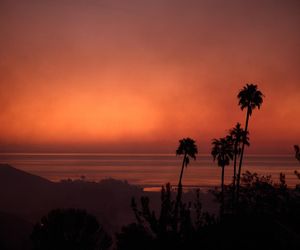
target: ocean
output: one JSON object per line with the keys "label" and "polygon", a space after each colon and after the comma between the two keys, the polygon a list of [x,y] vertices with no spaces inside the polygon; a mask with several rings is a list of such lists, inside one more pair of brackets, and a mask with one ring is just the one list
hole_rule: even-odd
{"label": "ocean", "polygon": [[[125,180],[129,183],[141,186],[149,190],[156,189],[169,182],[173,185],[177,185],[181,167],[182,157],[169,154],[83,154],[79,153],[55,154],[51,153],[47,154],[17,153],[2,153],[0,156],[0,163],[7,163],[18,169],[46,178],[52,181],[59,181],[65,179],[84,179],[90,181],[99,181],[103,179],[110,178]],[[280,172],[285,173],[288,186],[292,187],[300,182],[293,173],[296,170],[300,171],[300,165],[293,155],[246,155],[244,159],[243,171],[247,171],[255,172],[266,175],[272,175],[274,182],[278,182]],[[183,183],[184,187],[210,187],[220,185],[221,173],[221,168],[217,166],[210,155],[199,155],[195,161],[191,160],[184,172]],[[225,184],[231,183],[232,178],[233,168],[232,164],[225,169]]]}

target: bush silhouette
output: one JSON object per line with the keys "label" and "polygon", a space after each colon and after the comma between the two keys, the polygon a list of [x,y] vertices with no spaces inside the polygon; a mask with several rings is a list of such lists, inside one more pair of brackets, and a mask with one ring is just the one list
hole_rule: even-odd
{"label": "bush silhouette", "polygon": [[[274,182],[270,176],[265,176],[247,171],[241,176],[240,201],[239,209],[232,213],[227,213],[217,219],[213,216],[203,212],[201,202],[199,198],[199,190],[194,202],[186,203],[182,202],[180,203],[178,216],[175,216],[175,206],[176,200],[172,199],[171,187],[168,183],[167,186],[162,188],[161,195],[161,205],[159,214],[151,209],[151,203],[149,197],[142,197],[139,205],[133,198],[132,203],[132,208],[136,218],[136,223],[123,227],[122,232],[117,235],[117,250],[138,249],[152,250],[169,249],[175,250],[184,249],[230,249],[234,250],[241,249],[247,250],[258,249],[283,249],[296,250],[300,249],[300,190],[296,188],[292,189],[287,187],[284,174],[280,174],[279,178],[279,182]],[[232,186],[227,186],[224,190],[225,206],[230,212],[232,201]],[[216,192],[217,200],[221,201],[221,192]]]}
{"label": "bush silhouette", "polygon": [[139,206],[133,198],[131,206],[136,218],[136,223],[123,227],[122,232],[117,235],[117,250],[134,249],[170,249],[174,250],[179,249],[193,249],[194,244],[199,246],[198,234],[204,228],[213,226],[216,222],[214,217],[202,211],[202,205],[200,201],[199,191],[198,189],[195,201],[187,203],[187,204],[180,201],[178,215],[176,209],[176,201],[172,199],[171,185],[167,183],[166,187],[162,187],[161,194],[161,205],[158,217],[156,214],[150,207],[150,199],[147,197],[141,197],[141,205]]}
{"label": "bush silhouette", "polygon": [[38,222],[35,226],[32,233],[31,238],[33,242],[33,249],[38,250],[85,250],[108,249],[111,245],[112,242],[110,238],[99,224],[94,216],[89,214],[83,210],[75,209],[57,209],[51,211]]}

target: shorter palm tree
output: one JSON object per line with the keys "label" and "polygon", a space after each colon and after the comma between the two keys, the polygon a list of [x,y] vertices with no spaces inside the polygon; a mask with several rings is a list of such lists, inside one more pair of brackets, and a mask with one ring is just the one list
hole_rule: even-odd
{"label": "shorter palm tree", "polygon": [[245,138],[244,135],[245,132],[241,126],[240,122],[239,124],[238,122],[235,127],[229,130],[229,135],[227,136],[227,140],[229,140],[233,147],[234,159],[234,165],[233,172],[234,170],[233,177],[233,196],[235,192],[236,183],[237,177],[239,180],[241,172],[241,168],[239,167],[238,171],[238,175],[236,172],[237,160],[241,153],[241,146],[243,142],[244,142],[246,146],[249,146],[250,145],[249,140],[249,133],[247,130],[247,134]]}
{"label": "shorter palm tree", "polygon": [[233,150],[232,143],[226,138],[222,138],[218,139],[213,139],[212,144],[212,149],[211,154],[213,157],[214,161],[217,160],[218,164],[222,169],[221,182],[221,209],[221,210],[223,214],[224,204],[224,174],[225,166],[229,165],[231,159],[232,161],[233,157]]}
{"label": "shorter palm tree", "polygon": [[187,167],[190,161],[190,158],[194,158],[192,159],[196,160],[196,155],[198,152],[198,150],[194,140],[190,138],[184,138],[180,140],[179,141],[179,146],[177,150],[176,151],[176,155],[181,155],[185,156],[183,158],[180,176],[179,179],[178,188],[182,188],[182,179],[183,175],[184,167]]}
{"label": "shorter palm tree", "polygon": [[187,167],[190,161],[190,157],[196,160],[196,155],[198,152],[198,150],[194,140],[190,138],[184,138],[180,140],[179,141],[179,145],[176,151],[176,155],[183,155],[183,158],[181,170],[179,180],[178,186],[177,195],[175,206],[175,217],[174,221],[176,222],[174,226],[175,231],[177,231],[177,222],[178,210],[180,203],[181,205],[182,189],[182,179],[183,175],[184,167]]}

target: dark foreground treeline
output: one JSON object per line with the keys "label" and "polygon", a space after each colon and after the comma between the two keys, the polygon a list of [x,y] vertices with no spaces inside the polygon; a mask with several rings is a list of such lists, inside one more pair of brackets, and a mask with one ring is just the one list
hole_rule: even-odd
{"label": "dark foreground treeline", "polygon": [[[172,192],[169,184],[162,188],[159,201],[151,192],[148,196],[132,187],[126,191],[128,185],[113,181],[107,184],[99,184],[99,191],[96,184],[78,181],[78,182],[57,183],[56,196],[62,195],[65,200],[64,206],[56,205],[65,208],[52,210],[32,224],[27,224],[19,217],[0,214],[0,249],[52,249],[76,249],[84,250],[107,249],[300,249],[300,187],[288,188],[285,182],[285,176],[281,174],[279,183],[274,183],[270,176],[261,176],[247,172],[241,176],[240,200],[237,207],[232,196],[232,185],[224,186],[224,200],[219,189],[209,191],[216,199],[215,207],[220,208],[214,212],[207,212],[207,207],[203,209],[207,201],[205,196],[199,190],[193,193],[182,193],[182,199],[176,208],[177,192]],[[85,195],[97,192],[91,199],[98,199],[99,209],[110,205],[112,200],[119,201],[115,206],[108,207],[109,212],[95,213],[97,209],[85,211],[84,207],[97,206],[97,200],[92,204],[87,203],[90,199]],[[122,227],[116,231],[111,229],[107,222],[121,219],[120,214],[127,214],[127,208],[131,215],[131,219],[124,220]],[[26,207],[31,207],[33,214],[35,208],[24,201],[23,207],[19,205],[18,200],[10,200],[11,207],[15,204],[20,211]],[[24,244],[16,243],[14,248],[6,244],[4,240],[17,241],[25,238]],[[40,184],[31,191],[35,196],[37,192],[47,194]],[[41,208],[46,205],[37,196],[33,197]],[[19,229],[10,231],[7,227],[1,232],[5,223]],[[1,200],[5,199],[4,192],[9,193],[8,189],[1,189]],[[118,185],[117,190],[105,196],[114,185]],[[75,197],[81,198],[85,203],[77,203]],[[23,179],[13,179],[28,184]],[[69,187],[74,194],[66,192]],[[130,201],[131,194],[135,197]],[[24,195],[29,193],[26,189]],[[7,180],[2,179],[2,184]],[[72,203],[76,209],[72,209]],[[0,204],[3,210],[4,205]],[[23,191],[19,189],[19,194]]]}
{"label": "dark foreground treeline", "polygon": [[[233,205],[232,194],[232,186],[228,186],[225,191],[225,208],[221,209],[222,213],[218,216],[202,212],[202,206],[198,194],[195,195],[195,202],[186,204],[181,202],[178,215],[176,215],[176,202],[172,199],[169,185],[162,189],[161,196],[161,208],[159,214],[155,214],[151,209],[150,200],[146,197],[142,197],[139,205],[133,200],[132,202],[132,209],[136,217],[136,223],[124,227],[121,233],[117,234],[117,249],[239,249],[300,249],[300,188],[289,189],[288,190],[283,173],[280,178],[280,183],[273,183],[270,176],[261,176],[247,172],[241,178],[240,202],[237,208]],[[217,199],[221,199],[221,192],[214,191]],[[222,203],[220,200],[220,207]]]}
{"label": "dark foreground treeline", "polygon": [[[232,186],[227,186],[224,191],[225,200],[219,203],[223,207],[220,214],[211,214],[202,211],[202,204],[199,194],[199,190],[195,192],[195,198],[193,202],[185,203],[181,201],[178,208],[176,208],[176,200],[172,196],[171,188],[169,184],[162,188],[160,208],[158,212],[151,209],[151,201],[147,196],[142,196],[139,202],[132,198],[131,205],[132,211],[137,221],[123,227],[121,231],[110,237],[98,223],[95,217],[82,210],[67,209],[63,210],[53,210],[36,224],[31,235],[32,249],[116,249],[120,250],[139,249],[151,250],[158,249],[300,249],[300,188],[289,189],[286,184],[284,174],[280,175],[280,183],[273,183],[270,176],[261,176],[247,172],[241,178],[240,202],[239,206],[235,208],[232,198]],[[212,191],[217,200],[221,199],[219,190]],[[112,238],[116,238],[114,244]]]}
{"label": "dark foreground treeline", "polygon": [[[212,190],[209,195],[215,197],[214,207],[219,209],[213,211],[207,207],[207,196],[198,190],[191,193],[184,193],[176,209],[177,197],[177,192],[172,192],[169,184],[162,188],[160,196],[152,193],[146,194],[133,187],[113,181],[102,184],[87,183],[83,181],[53,184],[55,189],[47,192],[40,183],[32,188],[30,193],[21,184],[28,186],[25,176],[19,177],[16,172],[14,178],[3,178],[1,184],[1,201],[7,204],[0,203],[1,211],[14,212],[7,210],[3,210],[8,203],[17,210],[24,212],[14,216],[0,212],[0,249],[59,249],[83,249],[87,250],[102,249],[299,249],[300,235],[300,187],[288,188],[283,173],[280,177],[280,182],[274,184],[270,176],[261,176],[247,172],[242,175],[241,182],[239,206],[237,206],[232,197],[232,185],[225,186],[223,200],[219,189]],[[61,195],[65,199],[64,203],[52,203],[53,207],[61,207],[61,209],[48,210],[44,200],[52,200],[55,194],[56,199]],[[10,192],[2,184],[9,181],[13,185],[18,185],[18,197],[12,194],[8,197],[2,194]],[[35,215],[34,223],[27,223],[24,219],[31,208],[33,214],[38,212],[37,208],[43,209],[39,214],[45,214],[40,216]],[[119,221],[123,218],[123,227],[113,229],[108,222]],[[36,208],[31,204],[30,195],[35,200]],[[130,213],[132,217],[125,219],[125,213]],[[6,172],[17,171],[9,167]],[[14,247],[6,243],[15,241]],[[31,177],[28,181],[32,184],[35,180]],[[98,212],[104,207],[108,207],[106,211]],[[20,195],[24,196],[24,200],[17,199]],[[38,192],[44,199],[37,197]],[[11,200],[4,200],[5,196]],[[133,194],[135,199],[130,200]],[[116,189],[112,190],[117,185]]]}
{"label": "dark foreground treeline", "polygon": [[[274,184],[269,176],[261,176],[247,172],[241,178],[241,187],[240,202],[238,208],[233,207],[231,186],[226,187],[225,194],[225,207],[220,215],[213,215],[202,211],[202,205],[199,195],[199,191],[196,192],[194,202],[184,203],[180,201],[178,214],[176,211],[176,202],[172,197],[171,188],[169,184],[162,188],[161,195],[160,211],[157,213],[151,209],[151,201],[147,196],[142,196],[139,203],[132,198],[131,207],[137,221],[125,226],[116,234],[114,246],[112,239],[98,223],[94,216],[88,214],[81,210],[70,209],[66,210],[54,210],[44,217],[36,225],[31,235],[33,249],[108,249],[112,248],[121,250],[138,249],[152,250],[157,249],[296,249],[300,249],[300,188],[288,189],[286,185],[284,175],[281,175],[280,182]],[[221,194],[217,191],[213,191],[218,200]]]}

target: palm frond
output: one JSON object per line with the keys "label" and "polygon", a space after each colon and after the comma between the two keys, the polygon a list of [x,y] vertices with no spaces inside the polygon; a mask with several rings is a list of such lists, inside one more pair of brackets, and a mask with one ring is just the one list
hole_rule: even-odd
{"label": "palm frond", "polygon": [[196,160],[196,155],[198,152],[197,146],[195,140],[192,139],[188,137],[186,138],[182,138],[184,139],[179,140],[179,145],[177,150],[176,151],[176,155],[185,155],[187,156],[185,160],[185,165],[186,167],[189,163],[190,162],[189,157],[194,158],[192,159]]}
{"label": "palm frond", "polygon": [[233,146],[231,142],[229,141],[227,137],[224,138],[217,139],[213,139],[212,142],[212,147],[211,154],[213,157],[213,159],[218,161],[218,166],[224,166],[229,165],[231,159],[232,161],[234,153],[233,150]]}
{"label": "palm frond", "polygon": [[258,90],[258,89],[257,85],[253,84],[246,84],[240,91],[237,96],[239,100],[239,106],[240,106],[242,110],[246,108],[248,109],[250,117],[252,115],[252,111],[257,108],[260,109],[261,106],[263,102],[263,98],[264,96],[262,92]]}

